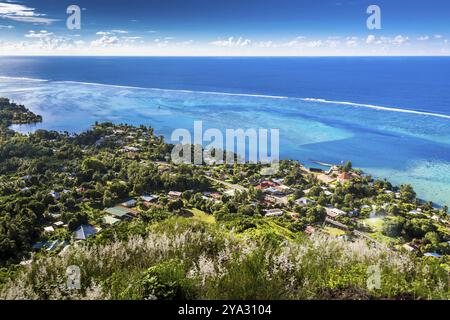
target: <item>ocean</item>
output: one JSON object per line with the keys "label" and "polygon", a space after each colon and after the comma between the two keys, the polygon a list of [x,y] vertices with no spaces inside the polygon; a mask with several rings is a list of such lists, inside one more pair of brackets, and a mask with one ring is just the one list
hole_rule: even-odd
{"label": "ocean", "polygon": [[355,166],[376,177],[388,179],[395,184],[411,183],[420,197],[440,205],[450,205],[450,57],[398,57],[242,58],[84,57],[0,57],[0,95],[22,103],[45,118],[42,124],[13,126],[15,130],[26,133],[40,128],[62,131],[79,132],[87,129],[96,121],[112,121],[118,123],[143,124],[153,126],[156,132],[168,138],[174,129],[185,128],[192,131],[194,121],[203,121],[203,127],[223,129],[280,128],[280,157],[299,160],[308,166],[317,166],[311,159],[329,163],[351,160]]}

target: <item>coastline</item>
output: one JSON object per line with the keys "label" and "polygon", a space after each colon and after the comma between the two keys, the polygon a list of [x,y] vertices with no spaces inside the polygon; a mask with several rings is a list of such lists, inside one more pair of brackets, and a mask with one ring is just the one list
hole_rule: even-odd
{"label": "coastline", "polygon": [[[309,161],[318,165],[322,168],[317,169],[320,170],[322,174],[326,171],[321,169],[323,168],[327,168],[331,170],[332,166],[333,167],[339,166],[339,164],[335,164],[327,163],[317,160],[307,159]],[[31,126],[39,124],[40,122],[35,123],[21,124],[14,124],[8,127],[10,129],[20,134],[28,135],[30,133],[22,133],[11,128],[17,126]],[[312,170],[316,169],[316,168],[311,165],[306,165],[302,163],[300,159],[283,159],[289,161],[299,161],[304,168],[308,170]],[[370,176],[376,179],[387,179],[383,177],[379,177],[375,175],[371,174],[371,172],[365,172],[358,168],[362,175],[366,176]],[[435,209],[440,209],[447,206],[443,204],[435,203],[437,202],[432,202]],[[418,198],[416,199],[423,204],[431,201],[430,200]],[[73,133],[76,134],[81,134],[87,132],[92,129],[88,129],[81,132]],[[94,128],[96,124],[92,124],[90,128]],[[126,125],[134,126],[130,124],[122,123]],[[57,132],[62,133],[65,131],[63,130]],[[351,159],[347,159],[347,161],[352,161]],[[157,127],[155,131],[157,133]],[[450,211],[448,213],[450,216]],[[411,186],[414,188],[414,185]],[[398,187],[400,186],[395,186]]]}
{"label": "coastline", "polygon": [[[83,248],[98,248],[123,247],[144,248],[138,255],[148,256],[147,243],[163,242],[180,243],[178,238],[193,234],[195,239],[210,239],[200,247],[211,249],[211,239],[223,244],[224,239],[236,239],[233,252],[242,245],[249,245],[243,252],[252,252],[256,247],[261,249],[259,257],[300,246],[315,256],[324,250],[339,251],[324,262],[319,258],[318,265],[304,271],[312,275],[323,265],[332,279],[348,279],[347,275],[335,274],[334,262],[342,261],[341,254],[354,253],[353,258],[342,266],[358,286],[367,275],[366,267],[381,261],[395,277],[391,280],[393,289],[409,275],[398,271],[397,260],[414,264],[436,264],[436,272],[419,277],[417,281],[408,283],[408,290],[420,297],[446,297],[449,293],[440,289],[431,296],[422,289],[429,286],[428,280],[439,281],[448,268],[449,236],[446,226],[450,225],[448,214],[418,201],[412,186],[397,187],[385,180],[375,180],[346,162],[325,172],[309,171],[297,161],[281,160],[279,170],[268,176],[263,176],[261,164],[248,164],[216,165],[175,164],[169,158],[173,147],[155,134],[153,127],[107,123],[97,123],[85,132],[73,135],[42,130],[28,136],[1,132],[5,143],[0,150],[3,177],[19,188],[6,190],[8,201],[17,203],[13,210],[20,219],[8,221],[12,228],[20,228],[27,240],[18,244],[18,250],[4,251],[10,259],[5,263],[12,268],[18,263],[27,266],[19,276],[0,289],[0,295],[16,299],[16,286],[35,280],[31,271],[36,265],[55,266],[54,261],[61,261],[55,273],[64,274],[67,267],[64,257],[95,260],[99,257],[84,253]],[[108,261],[107,268],[113,265],[121,270],[143,272],[156,264],[153,259],[137,265],[131,261],[120,267]],[[385,290],[375,294],[362,288],[361,293],[354,293],[354,297],[400,297],[402,291]],[[9,116],[17,118],[16,109],[27,115],[30,122],[38,116],[22,106],[4,102]],[[112,270],[96,267],[85,274],[88,278],[100,280],[110,279]],[[185,266],[180,276],[183,280],[193,272],[190,267],[205,258],[202,248],[189,264],[177,263],[179,267]],[[24,293],[47,297],[47,293],[59,295],[58,289],[44,290],[32,286]],[[27,225],[19,223],[32,212],[40,218]],[[317,289],[312,296],[319,298],[327,297],[326,292]],[[267,268],[277,267],[277,263],[267,259]],[[293,290],[293,296],[300,300],[306,297]],[[24,167],[19,165],[31,159],[34,165]],[[12,157],[19,167],[13,168],[8,160]],[[294,264],[302,268],[311,265],[307,263]],[[266,269],[257,263],[262,276]],[[193,244],[188,240],[181,251]],[[358,269],[349,268],[355,263],[360,264]],[[258,282],[251,281],[251,288],[258,286]],[[162,259],[165,266],[173,260]],[[235,288],[236,281],[232,281],[230,289]],[[280,282],[284,289],[287,278]],[[221,256],[219,250],[212,257]],[[10,203],[0,203],[3,208]],[[325,282],[323,288],[331,287]],[[114,254],[110,261],[117,260]],[[368,256],[375,260],[369,263]],[[39,277],[46,277],[47,271]]]}
{"label": "coastline", "polygon": [[[191,128],[193,121],[201,119],[209,126],[225,130],[230,122],[236,127],[281,127],[285,158],[300,159],[303,163],[310,157],[333,163],[338,163],[351,158],[357,166],[377,177],[392,177],[396,184],[413,183],[424,197],[438,203],[450,203],[449,196],[445,189],[450,184],[448,151],[450,139],[446,105],[448,100],[443,68],[435,68],[436,61],[445,66],[450,60],[429,58],[421,59],[399,59],[369,58],[370,64],[364,59],[306,59],[255,59],[199,59],[111,57],[100,58],[53,57],[0,59],[4,76],[17,75],[16,80],[0,79],[0,93],[11,95],[50,120],[31,129],[38,128],[61,131],[80,132],[86,130],[96,121],[126,122],[135,125],[142,123],[154,126],[167,138],[175,128]],[[402,73],[412,68],[421,74],[420,81],[403,82]],[[391,66],[393,79],[383,79],[383,66]],[[36,63],[42,66],[54,66],[46,71],[34,71],[32,67]],[[367,78],[363,72],[370,66],[379,66],[373,70],[373,77]],[[93,70],[92,75],[79,72],[81,65]],[[121,71],[125,68],[133,72],[133,78]],[[329,70],[323,66],[332,67],[336,72],[327,77]],[[9,68],[8,61],[16,62],[17,68]],[[107,70],[98,67],[104,65],[116,66]],[[346,66],[354,67],[349,75]],[[350,77],[355,85],[347,86]],[[284,81],[267,81],[263,79],[279,79]],[[69,65],[67,70],[56,66]],[[431,95],[433,99],[420,99]],[[204,68],[205,62],[212,68]],[[67,114],[71,115],[70,120],[65,118]]]}
{"label": "coastline", "polygon": [[[429,199],[440,205],[450,205],[448,194],[445,190],[446,164],[449,160],[445,155],[446,144],[436,142],[428,145],[425,149],[421,146],[427,141],[433,141],[435,135],[426,136],[424,141],[413,128],[405,127],[406,133],[412,132],[414,140],[412,146],[420,159],[436,152],[441,152],[442,165],[431,169],[425,169],[433,162],[413,163],[414,157],[409,156],[409,144],[403,142],[404,131],[394,132],[392,137],[398,141],[390,146],[383,141],[360,154],[355,154],[352,150],[368,148],[366,140],[381,137],[386,133],[381,126],[379,130],[365,129],[367,125],[355,130],[348,126],[344,114],[349,115],[370,112],[370,116],[387,117],[383,114],[371,114],[379,110],[359,108],[341,111],[327,104],[317,105],[306,105],[299,115],[291,116],[291,112],[299,112],[289,99],[276,99],[272,101],[283,101],[283,107],[293,108],[277,117],[276,110],[267,110],[257,107],[261,104],[274,104],[265,98],[213,95],[190,93],[178,93],[171,91],[163,95],[155,91],[148,97],[148,90],[140,89],[136,92],[107,86],[97,90],[90,86],[81,85],[57,84],[58,96],[68,95],[63,100],[48,98],[45,92],[55,85],[48,82],[35,82],[33,91],[9,91],[9,95],[20,101],[21,97],[26,97],[24,103],[30,106],[33,111],[44,115],[44,121],[36,125],[12,126],[15,130],[24,133],[38,129],[75,132],[87,131],[95,121],[112,121],[116,123],[125,122],[134,125],[144,124],[155,126],[159,132],[168,139],[175,128],[190,128],[196,119],[202,119],[211,126],[223,130],[227,128],[226,118],[237,126],[248,126],[255,112],[260,121],[255,126],[264,127],[271,123],[275,127],[284,122],[281,134],[283,152],[290,152],[281,156],[284,159],[297,159],[311,167],[307,160],[312,157],[332,163],[339,163],[343,160],[352,160],[356,165],[375,177],[386,178],[395,175],[395,184],[412,183],[423,194],[420,198]],[[248,103],[242,111],[227,107],[220,111],[212,106],[217,105],[222,107],[223,102],[229,105]],[[423,116],[424,126],[431,122],[443,126],[446,119]],[[375,154],[376,149],[385,151],[392,156],[404,149],[397,157],[389,161],[380,154]],[[95,94],[94,99],[88,100],[78,96],[78,90],[82,94]],[[121,94],[125,94],[123,102],[113,98],[117,91]],[[444,142],[448,139],[444,135],[436,136]],[[337,121],[328,119],[330,114],[337,117]],[[162,109],[152,108],[152,105],[162,105]],[[42,87],[42,95],[36,85],[40,83]],[[204,108],[204,103],[211,103],[212,107]],[[309,116],[311,112],[313,117],[321,116],[317,121]],[[353,146],[347,143],[348,139],[354,140]],[[403,121],[407,127],[413,122]],[[400,117],[408,114],[397,112]],[[125,108],[130,108],[129,112],[121,111]],[[408,117],[419,117],[410,113]],[[303,122],[296,122],[297,116]],[[342,108],[351,108],[343,104]],[[409,177],[415,178],[414,183]],[[360,116],[355,116],[357,122]],[[223,117],[223,121],[216,120]]]}

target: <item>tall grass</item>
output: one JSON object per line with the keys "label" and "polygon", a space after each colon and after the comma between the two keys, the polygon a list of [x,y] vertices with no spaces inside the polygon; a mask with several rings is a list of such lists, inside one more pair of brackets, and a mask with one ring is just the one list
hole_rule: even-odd
{"label": "tall grass", "polygon": [[[236,235],[217,226],[181,219],[173,219],[161,223],[151,229],[146,237],[133,237],[127,240],[113,242],[106,244],[75,244],[59,255],[39,259],[0,289],[0,299],[337,299],[369,299],[373,298],[414,299],[449,299],[447,273],[433,260],[425,261],[411,256],[369,247],[363,241],[347,242],[319,235],[306,239],[276,243]],[[66,284],[66,268],[72,264],[81,268],[81,290],[68,290]],[[381,273],[381,287],[369,289],[367,285],[369,266],[379,266]]]}

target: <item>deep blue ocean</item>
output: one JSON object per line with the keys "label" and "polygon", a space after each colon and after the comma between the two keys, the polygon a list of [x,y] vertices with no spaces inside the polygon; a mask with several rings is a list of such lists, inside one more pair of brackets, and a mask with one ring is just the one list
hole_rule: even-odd
{"label": "deep blue ocean", "polygon": [[14,126],[17,131],[26,132],[41,128],[63,131],[79,132],[88,128],[95,121],[109,121],[151,125],[159,133],[168,137],[175,128],[192,129],[194,120],[202,120],[204,128],[234,129],[241,128],[280,128],[281,158],[293,158],[313,166],[311,159],[332,163],[350,160],[365,171],[378,177],[387,178],[396,184],[409,183],[413,185],[421,198],[450,206],[450,58],[444,57],[276,58],[218,58],[70,57],[0,57],[0,96],[8,97],[24,104],[45,118],[42,124],[31,126]]}

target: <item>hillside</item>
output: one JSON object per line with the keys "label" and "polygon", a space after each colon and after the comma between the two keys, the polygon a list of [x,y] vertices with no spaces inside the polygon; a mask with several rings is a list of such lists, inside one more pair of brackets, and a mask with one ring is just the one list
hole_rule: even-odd
{"label": "hillside", "polygon": [[[401,299],[448,299],[449,295],[446,286],[446,274],[436,261],[420,261],[411,256],[370,248],[362,240],[351,243],[321,235],[287,242],[267,241],[267,237],[254,237],[244,234],[237,235],[206,223],[177,218],[153,225],[144,237],[128,234],[127,239],[73,245],[59,255],[40,259],[28,267],[11,281],[6,283],[0,293],[0,298],[7,299],[376,299],[380,298]],[[66,286],[66,268],[70,265],[78,265],[81,270],[81,290],[68,290]],[[371,275],[367,271],[370,266],[380,266],[381,284],[380,289],[369,289],[367,285]],[[266,230],[268,234],[274,231]]]}
{"label": "hillside", "polygon": [[[261,176],[262,164],[177,165],[170,161],[171,146],[150,127],[96,123],[92,129],[77,135],[40,130],[26,136],[7,130],[5,126],[24,118],[33,121],[40,118],[26,109],[3,99],[3,111],[9,115],[0,136],[0,287],[0,298],[11,299],[336,299],[448,299],[450,223],[446,208],[437,208],[418,199],[411,185],[394,186],[385,180],[377,180],[353,168],[350,162],[323,172],[309,170],[296,161],[284,160],[280,162],[280,170],[272,176]],[[67,269],[77,265],[81,273],[79,291],[67,287]]]}

